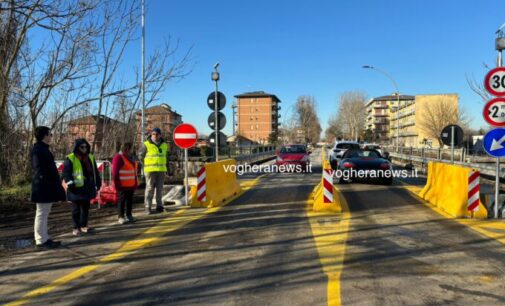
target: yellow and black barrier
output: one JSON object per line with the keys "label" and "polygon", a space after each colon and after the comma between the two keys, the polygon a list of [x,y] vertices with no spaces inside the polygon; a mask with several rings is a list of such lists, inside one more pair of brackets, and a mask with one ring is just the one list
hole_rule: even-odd
{"label": "yellow and black barrier", "polygon": [[197,189],[195,186],[191,190],[192,200],[191,207],[217,207],[222,205],[229,199],[237,195],[241,192],[241,187],[237,179],[235,171],[236,167],[236,161],[232,159],[222,160],[222,161],[207,163],[204,165],[205,169],[205,191],[206,193],[205,200],[201,201],[197,200]]}
{"label": "yellow and black barrier", "polygon": [[479,201],[478,210],[474,212],[472,217],[471,212],[467,210],[469,185],[468,181],[470,173],[474,170],[460,166],[429,161],[428,167],[428,175],[426,184],[423,189],[419,192],[419,196],[433,205],[439,208],[455,218],[469,217],[480,218],[487,218],[487,211],[484,205]]}

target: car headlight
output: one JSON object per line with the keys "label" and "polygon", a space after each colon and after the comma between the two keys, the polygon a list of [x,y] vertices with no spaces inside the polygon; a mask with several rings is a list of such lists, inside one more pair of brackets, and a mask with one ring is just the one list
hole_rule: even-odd
{"label": "car headlight", "polygon": [[279,156],[277,156],[276,161],[281,162],[279,161],[283,161],[283,159]]}
{"label": "car headlight", "polygon": [[310,160],[308,159],[310,159],[308,155],[305,155],[301,160],[302,162],[306,162]]}

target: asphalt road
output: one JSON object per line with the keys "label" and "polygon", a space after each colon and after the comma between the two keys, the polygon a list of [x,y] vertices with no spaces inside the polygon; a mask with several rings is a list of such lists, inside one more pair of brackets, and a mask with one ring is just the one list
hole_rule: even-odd
{"label": "asphalt road", "polygon": [[[163,232],[177,216],[156,215],[128,227],[116,226],[99,230],[95,236],[68,241],[62,250],[43,252],[22,260],[17,258],[0,259],[0,303],[18,299],[24,294],[62,277],[62,281],[40,295],[25,301],[33,305],[303,305],[328,305],[328,279],[324,272],[315,241],[323,237],[313,238],[305,201],[320,179],[319,152],[313,154],[314,172],[302,174],[266,174],[257,185],[227,206],[198,218],[191,219],[173,231]],[[505,287],[505,246],[433,211],[397,182],[391,186],[357,183],[338,185],[350,209],[350,218],[342,272],[339,281],[341,305],[505,305],[503,294]],[[122,253],[112,261],[97,260],[117,250],[127,240],[134,242],[138,233],[157,226],[161,223],[167,223],[156,230],[157,243],[149,243],[149,237],[140,240],[134,253]],[[341,233],[339,215],[317,221]],[[420,180],[410,179],[406,183],[417,184]],[[505,235],[505,227],[494,229]],[[187,214],[198,214],[199,210],[189,210]],[[257,175],[245,175],[243,179],[251,179]],[[77,268],[81,272],[77,278],[74,273]],[[66,275],[75,275],[71,280],[65,279]],[[336,246],[336,252],[344,252],[342,248]]]}
{"label": "asphalt road", "polygon": [[141,305],[325,305],[327,281],[321,267],[306,214],[306,200],[320,179],[320,168],[313,173],[297,174],[267,174],[255,187],[227,206],[212,214],[191,223],[175,231],[163,236],[163,241],[155,246],[144,248],[116,262],[106,264],[89,273],[46,294],[30,300],[31,304],[74,305],[95,305],[118,304]]}
{"label": "asphalt road", "polygon": [[490,240],[454,221],[445,218],[431,210],[399,185],[385,186],[355,183],[339,185],[349,205],[352,215],[347,243],[343,273],[341,279],[342,305],[504,305],[505,273],[505,246],[495,241]]}

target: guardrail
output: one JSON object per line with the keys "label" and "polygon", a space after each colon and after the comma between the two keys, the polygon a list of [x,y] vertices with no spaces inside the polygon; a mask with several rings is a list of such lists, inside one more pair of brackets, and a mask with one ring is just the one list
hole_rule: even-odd
{"label": "guardrail", "polygon": [[[450,160],[444,160],[437,158],[417,156],[408,154],[404,154],[392,152],[389,152],[389,156],[394,159],[398,159],[406,161],[409,163],[416,163],[420,164],[423,171],[426,171],[426,168],[429,161],[433,161],[447,163],[451,163]],[[453,164],[471,168],[477,170],[482,174],[488,176],[496,176],[496,164],[475,163],[460,161],[456,161],[456,157]],[[505,173],[505,167],[500,167],[500,176],[502,177]]]}

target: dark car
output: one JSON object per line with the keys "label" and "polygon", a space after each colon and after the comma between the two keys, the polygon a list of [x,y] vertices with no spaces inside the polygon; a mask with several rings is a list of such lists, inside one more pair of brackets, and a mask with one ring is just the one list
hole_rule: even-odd
{"label": "dark car", "polygon": [[305,145],[294,144],[292,145],[284,145],[278,150],[276,154],[277,156],[275,164],[279,166],[284,165],[297,165],[302,168],[300,169],[304,172],[311,159],[309,157],[310,151],[308,151]]}
{"label": "dark car", "polygon": [[360,180],[373,181],[377,181],[387,185],[391,185],[393,181],[392,172],[392,165],[390,161],[385,158],[376,150],[372,149],[368,150],[354,149],[349,149],[344,153],[343,157],[338,164],[337,170],[339,170],[336,175],[343,174],[338,177],[338,182],[342,183],[349,180],[354,181]]}
{"label": "dark car", "polygon": [[337,169],[338,162],[343,156],[346,151],[350,149],[359,149],[360,147],[358,143],[353,141],[337,141],[334,146],[329,155],[329,161],[331,166],[333,170]]}

